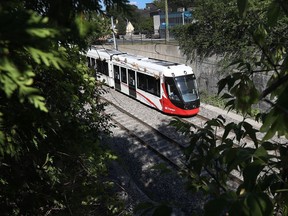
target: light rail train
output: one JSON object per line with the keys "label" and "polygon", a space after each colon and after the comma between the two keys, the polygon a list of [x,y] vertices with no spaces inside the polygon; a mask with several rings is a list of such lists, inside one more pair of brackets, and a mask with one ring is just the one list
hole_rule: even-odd
{"label": "light rail train", "polygon": [[105,82],[108,86],[112,87],[121,92],[167,114],[182,116],[191,116],[196,115],[199,111],[200,102],[196,79],[191,67],[185,65],[157,59],[150,58],[124,53],[118,50],[107,49],[94,46],[86,53],[88,66],[95,69],[97,79]]}

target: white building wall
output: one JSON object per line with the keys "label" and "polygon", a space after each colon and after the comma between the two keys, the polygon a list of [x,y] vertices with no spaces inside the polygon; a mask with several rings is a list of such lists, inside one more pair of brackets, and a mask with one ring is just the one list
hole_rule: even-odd
{"label": "white building wall", "polygon": [[160,15],[154,15],[153,18],[154,30],[154,34],[159,35],[160,21]]}

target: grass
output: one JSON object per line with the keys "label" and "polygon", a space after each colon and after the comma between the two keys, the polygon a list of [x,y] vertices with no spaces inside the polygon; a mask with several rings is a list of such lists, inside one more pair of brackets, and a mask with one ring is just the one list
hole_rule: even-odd
{"label": "grass", "polygon": [[[227,102],[218,95],[210,95],[206,92],[200,92],[200,98],[201,102],[217,107],[224,109]],[[252,107],[250,115],[252,117],[256,117],[260,112],[260,110],[255,108],[254,110]]]}
{"label": "grass", "polygon": [[216,95],[210,95],[206,92],[200,92],[200,94],[201,102],[214,106],[224,109],[225,107],[225,103],[226,103],[220,96]]}

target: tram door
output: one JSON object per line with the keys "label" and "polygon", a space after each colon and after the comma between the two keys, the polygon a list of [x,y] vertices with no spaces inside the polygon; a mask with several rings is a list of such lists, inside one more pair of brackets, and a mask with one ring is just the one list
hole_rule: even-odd
{"label": "tram door", "polygon": [[114,65],[113,67],[114,71],[114,75],[115,89],[121,91],[120,79],[120,75],[119,66]]}
{"label": "tram door", "polygon": [[135,71],[128,69],[128,81],[129,91],[129,95],[135,98],[136,98],[136,88],[135,75]]}

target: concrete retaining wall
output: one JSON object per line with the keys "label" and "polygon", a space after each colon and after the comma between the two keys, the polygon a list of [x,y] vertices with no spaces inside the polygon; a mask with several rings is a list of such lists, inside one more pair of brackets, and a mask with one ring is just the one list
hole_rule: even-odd
{"label": "concrete retaining wall", "polygon": [[178,46],[173,45],[159,44],[140,45],[136,45],[118,45],[118,49],[124,52],[131,53],[138,55],[146,56],[147,57],[160,59],[174,62],[186,64],[191,66],[197,78],[198,85],[201,92],[206,92],[209,94],[216,94],[218,90],[217,87],[217,83],[221,77],[217,71],[217,58],[209,58],[202,62],[196,61],[198,62],[193,62],[187,61],[186,57],[181,52]]}
{"label": "concrete retaining wall", "polygon": [[[118,46],[119,50],[125,52],[148,57],[166,60],[179,63],[183,63],[191,66],[196,76],[200,92],[204,92],[210,95],[216,95],[218,91],[217,83],[225,74],[218,70],[221,69],[217,65],[220,60],[219,58],[215,57],[208,58],[201,62],[197,61],[193,62],[187,61],[186,56],[181,53],[179,47],[175,45],[157,44],[140,44],[128,45],[124,44]],[[267,84],[267,80],[269,79],[270,75],[256,75],[253,79],[259,89],[261,90],[265,89]],[[254,106],[262,111],[270,108],[266,103],[262,102]]]}

